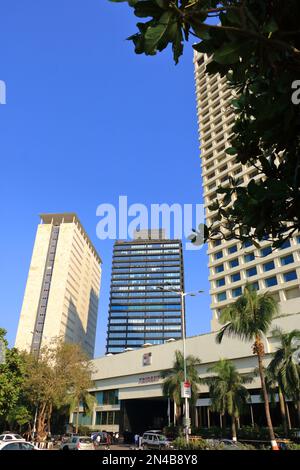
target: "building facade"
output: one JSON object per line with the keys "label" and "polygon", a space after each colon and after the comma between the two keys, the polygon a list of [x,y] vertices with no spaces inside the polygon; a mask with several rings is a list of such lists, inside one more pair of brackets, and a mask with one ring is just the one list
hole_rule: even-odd
{"label": "building facade", "polygon": [[118,241],[114,244],[107,338],[106,353],[118,353],[127,348],[139,348],[146,343],[159,344],[172,338],[176,339],[182,337],[182,320],[181,316],[183,307],[179,291],[184,291],[182,244],[180,240],[167,240],[150,230],[149,234],[143,233],[138,233],[133,241]]}
{"label": "building facade", "polygon": [[91,359],[94,354],[101,275],[101,260],[78,218],[75,214],[69,212],[64,214],[41,214],[41,222],[38,227],[20,317],[15,345],[18,349],[38,353],[40,348],[55,338],[61,337],[65,342],[79,343]]}
{"label": "building facade", "polygon": [[[79,408],[79,423],[95,430],[113,432],[121,432],[142,433],[150,429],[161,429],[165,426],[174,422],[174,403],[163,396],[162,387],[163,380],[162,373],[172,369],[175,357],[175,351],[182,351],[183,345],[182,339],[172,342],[98,358],[92,361],[94,371],[92,377],[94,385],[90,391],[95,397],[94,412],[90,415],[85,414],[83,409]],[[241,374],[250,373],[257,367],[257,357],[252,354],[252,344],[233,338],[225,337],[220,345],[215,342],[216,332],[196,336],[187,338],[186,343],[186,353],[200,359],[197,368],[199,376],[203,378],[211,374],[206,370],[221,358],[231,359]],[[259,376],[255,376],[253,382],[246,385],[251,395],[251,399],[247,408],[240,418],[240,425],[261,426],[266,426],[264,404],[261,400]],[[197,427],[203,427],[220,426],[220,414],[211,412],[207,385],[200,385],[196,407],[191,410],[192,424]],[[300,314],[282,316],[275,319],[271,328],[279,327],[286,331],[290,331],[295,328],[300,329]],[[267,366],[278,345],[278,338],[273,338],[270,332],[264,339],[265,356],[263,365]],[[274,426],[281,425],[281,417],[278,403],[270,408]],[[287,403],[292,427],[297,425],[297,417],[293,403]],[[70,423],[76,424],[76,412],[70,416]],[[226,417],[227,426],[230,426],[230,417]],[[151,354],[152,362],[146,361]]]}
{"label": "building facade", "polygon": [[[243,246],[236,240],[223,241],[219,240],[209,242],[208,246],[211,304],[212,316],[211,327],[213,331],[219,328],[218,318],[221,310],[241,295],[243,286],[248,282],[261,292],[270,291],[279,302],[282,313],[300,313],[300,237],[296,236],[283,244],[282,248],[272,251],[269,241],[263,241],[259,249],[249,243]],[[238,184],[247,185],[252,178],[256,179],[260,177],[256,169],[251,166],[245,166],[235,162],[235,157],[225,153],[225,149],[230,147],[229,141],[235,119],[233,111],[229,104],[233,92],[227,87],[226,78],[218,75],[205,75],[205,68],[210,58],[205,54],[196,53],[194,58],[198,120],[201,145],[201,161],[203,184],[203,193],[207,224],[214,223],[216,214],[207,207],[218,199],[217,188],[228,185],[230,175],[237,180]]]}

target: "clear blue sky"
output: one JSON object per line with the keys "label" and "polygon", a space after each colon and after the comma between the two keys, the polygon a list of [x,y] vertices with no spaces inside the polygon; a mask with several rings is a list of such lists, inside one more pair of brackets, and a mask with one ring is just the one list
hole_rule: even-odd
{"label": "clear blue sky", "polygon": [[[151,57],[134,55],[132,43],[124,39],[134,32],[136,20],[126,4],[114,4],[104,0],[1,0],[1,24],[0,33],[1,55],[0,80],[5,80],[7,87],[7,104],[0,106],[1,206],[0,325],[8,330],[10,345],[14,343],[39,213],[73,211],[77,213],[103,259],[103,273],[96,344],[96,355],[103,354],[108,310],[112,249],[113,241],[99,241],[96,236],[96,208],[101,202],[116,203],[119,195],[127,195],[130,203],[202,203],[202,197],[193,65],[191,43],[187,47],[179,65],[174,65],[170,51]],[[187,290],[204,289],[205,294],[187,301],[187,333],[193,335],[209,331],[210,307],[206,248],[196,252],[185,251],[185,282]]]}

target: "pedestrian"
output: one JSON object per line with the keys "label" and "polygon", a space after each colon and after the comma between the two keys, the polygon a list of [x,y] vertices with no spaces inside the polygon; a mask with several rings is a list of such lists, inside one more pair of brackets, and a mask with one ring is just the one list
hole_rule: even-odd
{"label": "pedestrian", "polygon": [[138,448],[141,449],[142,447],[142,436],[139,436],[138,441]]}
{"label": "pedestrian", "polygon": [[134,439],[135,446],[137,449],[139,442],[139,435],[137,434],[135,434]]}
{"label": "pedestrian", "polygon": [[99,433],[96,438],[97,447],[101,446],[100,445],[101,440],[101,436]]}
{"label": "pedestrian", "polygon": [[118,444],[119,438],[119,434],[117,431],[115,434],[115,440],[116,444]]}
{"label": "pedestrian", "polygon": [[111,442],[111,436],[108,432],[107,434],[106,443],[106,449],[109,450],[110,450]]}

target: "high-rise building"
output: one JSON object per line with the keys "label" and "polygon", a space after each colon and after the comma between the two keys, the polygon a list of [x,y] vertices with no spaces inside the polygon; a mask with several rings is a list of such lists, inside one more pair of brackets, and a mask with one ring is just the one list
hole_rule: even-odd
{"label": "high-rise building", "polygon": [[[211,325],[213,331],[220,327],[218,319],[222,309],[241,295],[243,286],[248,282],[261,292],[270,291],[280,303],[281,312],[287,314],[300,313],[300,237],[296,236],[282,245],[280,249],[272,250],[269,241],[262,241],[260,250],[248,242],[245,247],[238,241],[234,239],[227,241],[217,240],[208,244],[212,318]],[[203,192],[206,216],[208,225],[215,221],[216,214],[207,207],[218,199],[217,188],[228,185],[230,176],[234,177],[240,185],[247,185],[249,181],[260,177],[256,169],[252,166],[242,165],[235,161],[235,157],[225,153],[225,149],[230,147],[229,141],[235,117],[229,102],[233,95],[232,90],[228,88],[225,77],[217,75],[209,75],[205,73],[205,68],[210,58],[205,54],[196,53],[194,58],[198,117],[201,146],[201,160],[203,184]]]}
{"label": "high-rise building", "polygon": [[65,342],[79,343],[91,359],[94,353],[98,308],[101,274],[101,259],[75,213],[65,213],[63,214],[41,214],[41,222],[38,226],[18,328],[15,346],[19,349],[38,353],[41,347],[49,343],[55,338],[62,338]]}
{"label": "high-rise building", "polygon": [[182,337],[182,320],[181,315],[183,306],[179,292],[184,288],[182,244],[180,240],[173,240],[165,239],[163,231],[138,231],[132,241],[117,241],[114,245],[107,339],[106,353],[117,353],[129,348],[138,348],[147,343],[160,344],[172,338],[176,339]]}

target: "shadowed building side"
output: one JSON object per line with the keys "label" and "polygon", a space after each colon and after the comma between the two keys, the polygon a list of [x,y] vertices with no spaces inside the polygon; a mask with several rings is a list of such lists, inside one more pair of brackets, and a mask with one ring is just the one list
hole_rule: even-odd
{"label": "shadowed building side", "polygon": [[101,260],[75,213],[66,213],[64,214],[41,214],[41,222],[38,227],[29,271],[15,345],[19,349],[38,353],[41,347],[59,336],[67,342],[80,343],[90,359],[94,356],[95,339],[101,276]]}

